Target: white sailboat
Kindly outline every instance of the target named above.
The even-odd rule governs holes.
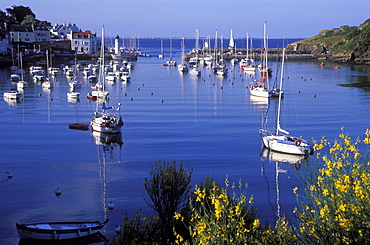
[[[19,55],[20,59],[21,69],[22,70],[21,75],[21,79],[17,84],[17,88],[19,89],[23,89],[28,87],[28,84],[25,80],[24,82],[24,78],[23,73],[24,75],[23,69],[22,54],[22,53],[21,51]]]
[[[256,69],[255,65],[254,64],[254,60],[249,58],[249,39],[248,34],[247,32],[246,39],[246,58],[241,60],[240,65],[240,69],[244,71],[244,73],[253,74],[255,73]],[[252,38],[251,41],[251,48],[252,46]]]
[[[176,66],[177,64],[175,60],[173,60],[172,55],[172,51],[173,53],[172,48],[172,36],[170,39],[170,58],[167,62],[166,60],[165,66]]]
[[[178,66],[178,70],[183,73],[185,72],[189,72],[187,71],[189,70],[187,64],[184,62],[180,63]],[[184,57],[185,49],[185,43],[184,38],[183,36],[181,44],[182,56],[181,55],[182,59]]]
[[[264,49],[263,61],[261,65],[261,80],[255,80],[253,84],[250,85],[250,91],[251,95],[256,96],[268,98],[272,97],[269,89],[268,74],[267,75],[269,69],[267,66],[267,51],[266,30],[266,23],[264,23],[264,46],[263,51]]]
[[[93,114],[92,119],[90,124],[93,130],[94,131],[104,133],[119,133],[123,124],[122,118],[119,114],[118,118],[114,113],[110,113],[113,107],[106,105],[104,101],[99,109],[99,104],[97,100],[96,105],[96,110]],[[104,25],[102,28],[102,45],[101,54],[102,52],[99,78],[100,79],[104,73],[102,68],[104,64]],[[102,90],[96,90],[105,93],[104,86],[104,79],[101,80],[102,86]],[[118,107],[116,110],[120,112],[120,103],[118,103]]]
[[[47,71],[47,77],[43,83],[42,82],[42,87],[46,89],[51,89],[53,87],[53,83],[50,81],[49,70],[49,57],[48,50],[46,50],[47,66],[46,73]]]
[[[190,69],[189,72],[192,75],[199,76],[197,77],[201,76],[201,72],[198,68],[198,61],[199,43],[199,37],[198,28],[196,28],[196,37],[195,52],[196,56],[194,60],[194,62],[188,62],[192,64]]]
[[[102,40],[100,54],[99,64],[98,81],[94,86],[95,90],[87,94],[87,98],[90,99],[107,99],[109,94],[109,92],[105,90],[105,78],[104,80],[105,72],[105,58],[104,47],[105,49],[104,42],[104,26],[102,29]]]
[[[264,122],[263,121],[262,129],[260,129],[260,133],[263,143],[265,147],[274,151],[292,154],[303,155],[313,154],[313,148],[310,143],[310,142],[306,140],[301,137],[292,136],[289,132],[281,128],[280,123],[281,108],[281,104],[282,94],[280,93],[279,96],[275,131],[269,131],[266,127],[266,118]],[[280,91],[282,90],[283,75],[284,69],[284,64],[285,48],[283,51],[282,66],[280,84]]]
[[[163,41],[161,38],[161,51],[159,55],[157,56],[162,59],[163,57],[164,59],[163,46]]]

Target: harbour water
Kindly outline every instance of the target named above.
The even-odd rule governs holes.
[[[297,158],[263,151],[258,131],[267,106],[267,100],[251,97],[247,88],[254,78],[241,72],[238,68],[229,67],[228,77],[216,77],[208,67],[202,67],[200,77],[180,73],[176,67],[161,66],[168,58],[169,39],[165,42],[165,59],[158,59],[160,39],[140,40],[140,50],[153,56],[147,58],[139,57],[130,73],[131,83],[118,82],[106,85],[110,94],[108,104],[112,106],[122,103],[121,114],[125,124],[122,128],[122,138],[113,138],[88,131],[72,130],[67,126],[71,123],[89,123],[96,104],[85,96],[91,89],[91,83],[79,73],[79,77],[83,83],[79,101],[68,100],[66,94],[69,90],[68,79],[63,75],[52,79],[55,86],[50,90],[44,89],[27,75],[25,79],[30,87],[24,90],[24,99],[17,103],[1,100],[0,105],[0,120],[2,129],[0,155],[0,244],[19,244],[15,223],[44,221],[97,220],[111,219],[102,233],[110,238],[114,235],[116,226],[121,224],[125,213],[132,215],[142,207],[144,215],[151,214],[142,196],[146,194],[143,188],[144,178],[149,178],[151,167],[155,161],[183,161],[187,169],[193,169],[192,186],[205,180],[206,176],[212,176],[222,187],[227,174],[230,181],[248,183],[248,195],[253,195],[262,221],[274,222],[280,214],[290,214],[297,202],[291,189],[299,185],[296,174],[315,157],[299,162]],[[292,62],[288,60],[285,67],[283,127],[292,133],[310,140],[325,136],[331,141],[338,137],[341,126],[354,138],[362,135],[369,126],[370,112],[370,92],[362,88],[342,86],[370,82],[369,67],[353,66],[342,66],[338,69],[333,69],[333,63],[320,68],[318,62]],[[0,69],[0,93],[7,91],[13,86],[10,81],[10,68]],[[173,44],[173,59],[179,63],[181,59],[180,41]],[[272,61],[269,65],[273,70],[271,81],[275,79],[276,63]],[[59,187],[63,194],[58,197],[53,192]],[[114,210],[106,209],[109,202],[114,204]],[[187,51],[195,45],[189,42]],[[13,177],[8,179],[8,171]]]

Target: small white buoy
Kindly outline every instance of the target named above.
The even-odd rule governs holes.
[[[110,210],[113,210],[114,209],[114,205],[111,200],[110,203],[107,204],[107,208]]]
[[[55,190],[55,195],[59,198],[60,195],[61,197],[62,192],[60,188],[59,187]]]

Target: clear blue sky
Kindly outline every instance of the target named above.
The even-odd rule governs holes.
[[[101,31],[101,25],[105,25],[106,35],[114,35],[118,34],[122,37],[195,37],[195,29],[198,28],[201,38],[210,35],[214,38],[216,30],[218,30],[218,36],[222,35],[226,38],[230,37],[230,32],[232,28],[234,38],[245,38],[247,31],[250,37],[260,38],[263,34],[263,22],[267,23],[268,38],[304,38],[316,35],[320,30],[335,28],[345,25],[358,26],[370,17],[370,0],[223,0],[92,0],[0,0],[0,9],[4,10],[15,5],[29,6],[35,14],[37,19],[49,21],[53,24],[58,23],[74,23],[81,29],[96,32],[100,37]]]

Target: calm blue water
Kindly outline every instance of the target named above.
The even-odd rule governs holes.
[[[131,72],[132,81],[129,85],[119,82],[107,86],[110,93],[109,105],[122,104],[122,114],[125,124],[122,130],[122,145],[101,143],[111,140],[87,131],[70,130],[67,125],[74,122],[89,123],[96,102],[89,102],[84,95],[91,91],[89,81],[84,81],[79,102],[68,102],[66,94],[69,90],[67,79],[63,76],[57,78],[51,91],[45,91],[27,76],[30,87],[26,89],[24,101],[14,104],[0,101],[0,120],[2,129],[0,155],[0,211],[0,244],[18,244],[15,222],[86,220],[102,220],[107,217],[110,221],[103,232],[108,237],[112,237],[116,225],[121,224],[125,211],[132,215],[143,206],[144,214],[150,213],[143,199],[143,179],[149,177],[150,168],[156,160],[169,161],[173,159],[185,162],[186,169],[194,168],[192,185],[198,184],[208,176],[214,177],[222,186],[227,174],[231,182],[248,182],[248,194],[253,195],[262,220],[273,222],[279,214],[289,213],[295,206],[295,197],[291,190],[299,184],[295,175],[299,164],[293,165],[299,159],[274,154],[261,159],[261,143],[258,132],[266,107],[266,101],[252,98],[246,88],[251,81],[250,77],[240,73],[238,69],[231,69],[227,78],[215,77],[208,68],[202,68],[202,77],[196,78],[189,74],[181,75],[176,68],[160,66],[167,60],[158,58],[160,39],[141,41],[140,46],[143,52],[156,55],[150,58],[139,58]],[[297,135],[302,135],[307,139],[319,139],[324,135],[330,140],[336,139],[342,125],[352,137],[362,136],[369,123],[369,114],[370,92],[363,89],[339,86],[339,84],[348,84],[370,80],[368,67],[343,67],[334,70],[330,64],[322,68],[315,62],[287,62],[286,69],[283,127]],[[1,69],[0,74],[0,93],[11,89],[9,69]],[[174,59],[180,62],[180,46],[179,41],[174,47]],[[58,199],[54,194],[54,190],[59,187],[63,194]],[[106,206],[111,200],[115,206],[113,211],[106,210]],[[10,172],[15,176],[8,181],[6,172]],[[276,161],[282,159],[289,161],[276,165]],[[275,64],[271,63],[271,67],[275,70]],[[275,175],[278,168],[281,174]]]

